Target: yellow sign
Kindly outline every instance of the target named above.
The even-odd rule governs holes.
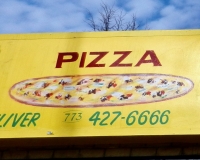
[[[200,30],[178,30],[176,31],[139,31],[115,32],[60,33],[24,34],[0,35],[0,68],[1,72],[0,85],[1,90],[0,103],[0,138],[51,137],[104,136],[154,135],[185,135],[200,134],[200,60]]]

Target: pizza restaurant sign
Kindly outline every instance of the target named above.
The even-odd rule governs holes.
[[[200,121],[200,107],[199,70],[200,30],[178,30],[176,31],[144,31],[122,32],[107,32],[36,34],[0,35],[0,49],[1,79],[0,85],[2,93],[0,99],[0,127],[1,133],[0,138],[27,137],[60,137],[95,136],[113,136],[164,135],[185,135],[200,134],[200,125],[196,122]]]

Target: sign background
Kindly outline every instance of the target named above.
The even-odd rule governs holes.
[[[200,85],[200,78],[199,74],[200,70],[200,30],[183,30],[181,31],[143,31],[121,32],[96,32],[74,33],[59,33],[0,35],[0,68],[1,72],[0,85],[1,90],[0,103],[0,138],[41,137],[55,137],[100,136],[117,136],[140,135],[177,135],[200,134]],[[37,78],[51,76],[60,76],[98,74],[127,74],[147,73],[166,74],[186,77],[192,80],[194,84],[194,88],[187,94],[181,97],[169,100],[153,103],[142,104],[112,107],[80,108],[62,108],[33,106],[20,103],[10,98],[9,94],[9,90],[14,84],[27,79]],[[111,113],[115,111],[120,111],[125,118],[132,110],[136,110],[140,113],[147,110],[152,113],[157,110],[163,111],[168,110],[170,111],[168,123],[164,125],[160,124],[152,125],[148,123],[144,125],[135,124],[131,126],[126,125],[125,120],[119,119],[112,125],[101,126],[97,124],[95,127],[89,119],[96,111],[103,112],[108,111]],[[110,52],[98,63],[105,63],[106,67],[83,68],[79,68],[79,65],[82,52],[99,52],[105,51]],[[21,121],[14,127],[12,127],[13,119],[12,117],[4,127],[5,122],[11,114],[16,114],[21,115],[24,113],[40,113],[40,118],[36,121],[36,125],[25,126],[25,127],[20,126]],[[67,63],[63,63],[62,68],[55,68],[58,54],[60,52],[79,52],[79,59],[75,62]],[[139,67],[134,67],[147,50],[153,50],[163,66],[155,66],[151,63],[143,64]],[[114,55],[114,51],[132,51],[128,58],[124,59],[123,63],[132,63],[133,67],[109,67],[119,55]],[[82,118],[79,122],[71,123],[65,122],[66,112],[75,113],[82,112]],[[85,61],[85,66],[96,57],[88,54]],[[3,113],[7,115],[2,119]],[[52,134],[47,134],[52,131]]]

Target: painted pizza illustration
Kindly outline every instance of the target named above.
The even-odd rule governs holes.
[[[152,103],[177,98],[187,94],[192,90],[194,86],[193,82],[189,79],[184,77],[171,75],[161,74],[105,74],[103,75],[87,75],[65,76],[55,76],[39,78],[35,78],[22,81],[15,84],[11,87],[9,93],[12,98],[17,101],[24,104],[36,106],[57,107],[96,107],[115,106],[136,105],[134,104]]]

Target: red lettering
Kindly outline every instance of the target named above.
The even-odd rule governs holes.
[[[83,52],[81,58],[79,66],[81,68],[83,68],[85,63],[86,56],[87,52]]]
[[[124,64],[120,63],[132,52],[130,51],[118,51],[114,52],[114,55],[118,54],[122,54],[122,56],[118,58],[115,62],[110,65],[110,67],[128,67],[132,66],[132,63],[128,63]]]
[[[93,61],[89,63],[86,67],[105,67],[105,64],[97,64],[97,62],[103,58],[108,52],[90,52],[90,55],[100,55],[96,57]]]
[[[56,66],[55,68],[62,68],[62,63],[65,62],[73,62],[77,60],[79,55],[78,54],[77,52],[65,52],[63,53],[58,53],[58,56]],[[71,58],[69,59],[64,59],[65,56],[71,56]]]
[[[139,66],[143,63],[153,63],[154,66],[162,66],[154,51],[152,50],[147,50],[140,60],[139,61],[135,66]],[[150,60],[146,60],[146,57],[149,55],[151,59]]]
[[[78,60],[79,54],[76,52],[64,52],[62,53],[58,53],[57,61],[56,63],[56,67],[54,68],[62,68],[62,64],[66,62],[74,62]],[[137,67],[144,63],[153,63],[153,66],[162,66],[158,58],[153,50],[147,50],[142,57],[135,66],[136,67]],[[129,54],[133,51],[116,51],[115,50],[114,55],[120,55],[121,53],[121,56],[112,63],[109,67],[131,67],[132,65],[132,63],[122,63],[123,60],[129,56]],[[98,62],[103,59],[103,57],[109,52],[90,52],[89,55],[98,55],[85,67],[106,67],[104,66],[107,64],[103,63]],[[85,66],[85,62],[87,54],[87,52],[82,52],[81,58],[80,59],[79,68],[84,68]],[[149,55],[149,60],[148,58]]]

